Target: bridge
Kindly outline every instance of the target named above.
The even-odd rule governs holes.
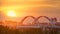
[[[19,26],[16,27],[19,28],[43,28],[41,27],[46,28],[48,27],[49,28],[60,28],[60,26],[56,26],[55,24],[57,23],[57,19],[55,18],[50,18],[46,16],[40,16],[36,18],[33,16],[27,16],[23,18],[20,22],[20,24],[23,24]],[[34,19],[35,20],[31,23],[35,23],[31,25],[24,25],[23,22],[28,18],[30,17]],[[49,21],[48,25],[46,24],[47,25],[42,24],[38,21],[41,17],[42,19],[42,17],[47,19]]]
[[[23,18],[20,23],[23,24],[24,20],[25,20],[30,17],[34,19],[33,23],[35,23],[37,20],[39,24],[39,21],[38,20],[43,17],[47,19],[50,23],[57,22],[57,19],[55,18],[50,18],[46,16],[40,16],[36,18],[32,16],[27,16]]]

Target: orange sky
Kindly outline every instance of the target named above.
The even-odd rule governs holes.
[[[60,15],[59,17],[60,13],[60,0],[0,0],[0,5],[1,3],[0,8],[1,6],[0,10],[4,12],[5,15],[7,11],[10,10],[15,10],[18,15],[18,17],[20,17],[28,15],[39,16],[39,15],[42,16],[40,15],[44,16],[55,17],[57,17],[60,22]]]

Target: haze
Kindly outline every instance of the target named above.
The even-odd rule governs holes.
[[[57,21],[60,21],[60,15],[59,17],[60,13],[60,0],[0,0],[0,8],[1,6],[0,11],[2,11],[4,14],[5,18],[6,17],[7,20],[7,15],[6,14],[8,11],[9,10],[13,10],[17,13],[17,17],[23,17],[28,15],[37,16],[35,17],[42,16],[55,17],[59,20]],[[1,18],[0,17],[0,19],[1,19]]]

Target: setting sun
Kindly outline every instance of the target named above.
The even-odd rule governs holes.
[[[14,17],[16,17],[16,15],[15,11],[11,10],[9,10],[7,14],[7,16]]]

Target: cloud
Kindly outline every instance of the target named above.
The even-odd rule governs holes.
[[[57,16],[57,17],[60,17],[59,14],[60,14],[60,0],[1,0],[0,2],[1,2],[2,6],[4,8],[4,7],[7,7],[5,9],[8,9],[9,7],[13,7],[11,8],[12,9],[12,8],[15,9],[16,8],[16,9],[19,9],[20,10],[19,8],[24,7],[27,8],[28,7],[28,8],[31,8],[31,10],[28,10],[28,12],[25,12],[27,15],[30,15],[30,14],[35,14],[35,15],[37,14],[38,15],[39,14],[39,15],[47,15],[47,16]],[[16,8],[17,6],[18,8]],[[36,8],[36,7],[38,7]],[[15,8],[14,7],[15,7]],[[30,11],[30,12],[29,12]],[[28,14],[29,13],[29,14]]]

